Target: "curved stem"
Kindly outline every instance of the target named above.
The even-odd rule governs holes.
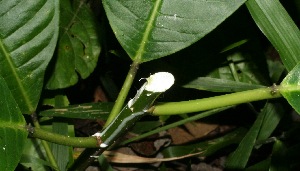
[[[38,138],[44,141],[46,140],[47,141],[58,144],[76,147],[89,148],[94,148],[99,147],[99,142],[98,142],[96,137],[70,137],[59,134],[54,133],[38,128],[29,126],[26,128],[29,133],[30,136],[33,137]]]
[[[151,112],[155,115],[172,115],[188,113],[203,111],[218,108],[227,106],[240,104],[249,102],[262,100],[282,97],[277,87],[274,85],[275,86],[263,88],[245,91],[229,94],[201,99],[185,101],[177,102],[172,102],[162,103],[157,105],[152,108],[153,112]]]
[[[128,73],[121,90],[119,94],[117,99],[116,100],[115,105],[114,105],[110,114],[106,122],[104,127],[108,126],[112,120],[116,117],[123,107],[125,101],[132,84],[137,72],[139,65],[139,63],[135,62],[133,62]]]

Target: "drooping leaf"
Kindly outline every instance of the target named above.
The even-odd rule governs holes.
[[[299,50],[300,42],[300,32],[296,25],[291,18],[287,12],[278,0],[267,1],[255,0],[248,0],[246,4],[248,9],[254,20],[260,29],[265,35],[275,48],[278,52],[287,70],[292,70],[297,64],[300,60],[300,48]]]
[[[8,1],[1,1],[0,16],[0,74],[5,80],[7,84],[22,112],[23,113],[30,113],[35,111],[40,95],[43,84],[44,74],[46,68],[52,56],[57,41],[59,13],[58,6],[59,8],[58,0],[30,0],[26,1],[18,0],[10,0]]]
[[[288,74],[281,83],[280,86],[279,92],[280,90],[280,92],[289,103],[297,112],[299,115],[300,113],[300,108],[299,104],[300,98],[300,81],[299,77],[300,71],[300,64],[298,64],[293,70],[288,73]]]
[[[173,1],[161,0],[144,1],[138,0],[104,0],[103,3],[105,10],[111,26],[117,38],[122,46],[131,58],[132,60],[140,63],[152,60],[171,54],[184,48],[190,45],[203,37],[214,29],[242,5],[246,0],[215,1],[217,0],[200,0],[196,1],[182,0],[171,0]]]
[[[82,79],[87,78],[92,72],[96,66],[100,52],[100,39],[99,35],[97,31],[97,22],[93,13],[84,0],[65,0],[61,2],[61,12],[60,31],[58,47],[57,52],[57,58],[55,62],[55,67],[50,79],[47,84],[47,88],[50,89],[64,88],[75,84],[78,80],[78,73]]]
[[[0,76],[0,134],[0,170],[7,171],[14,170],[18,163],[21,157],[23,149],[27,136],[27,131],[25,130],[25,126],[26,122],[14,98],[7,85],[5,80]]]

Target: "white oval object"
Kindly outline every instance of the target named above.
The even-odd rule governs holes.
[[[145,90],[152,92],[164,92],[170,88],[174,83],[175,80],[173,75],[171,73],[165,72],[159,72],[152,75],[148,78],[147,79],[147,84],[145,88]]]

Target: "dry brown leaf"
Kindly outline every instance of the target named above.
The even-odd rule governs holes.
[[[184,125],[185,127],[185,129],[180,127],[177,127],[169,129],[168,132],[171,136],[172,138],[173,144],[177,144],[175,145],[186,143],[197,139],[202,138],[206,136],[220,126],[216,124],[209,124],[201,122],[192,122]]]

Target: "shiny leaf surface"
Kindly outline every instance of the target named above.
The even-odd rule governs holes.
[[[281,58],[287,70],[292,70],[297,64],[300,60],[300,48],[299,50],[300,42],[300,32],[296,25],[291,18],[288,13],[281,4],[278,0],[267,1],[255,0],[249,0],[246,4],[248,9],[251,13],[252,17],[260,29],[276,49],[280,55]]]
[[[300,81],[299,77],[300,73],[300,64],[298,64],[293,70],[289,72],[289,73],[284,79],[280,85],[280,91],[281,93],[284,97],[297,112],[300,113],[300,108],[299,104],[300,98]]]
[[[170,1],[166,0],[145,1],[137,0],[104,0],[103,3],[105,10],[111,26],[117,38],[132,60],[140,63],[152,60],[171,54],[188,46],[200,39],[213,30],[243,4],[246,0],[232,0],[228,1],[204,0],[193,1],[185,0],[174,0]]]
[[[0,59],[0,75],[4,78],[18,105],[23,113],[30,113],[35,111],[40,95],[43,84],[44,72],[53,54],[57,39],[58,31],[58,0],[46,1],[48,0],[30,0],[26,1],[16,0],[12,0],[8,1],[0,1]]]
[[[18,163],[21,157],[23,149],[27,136],[27,132],[24,128],[26,123],[24,118],[19,108],[3,78],[0,76],[0,115],[0,170],[5,171],[9,171],[14,170]]]

